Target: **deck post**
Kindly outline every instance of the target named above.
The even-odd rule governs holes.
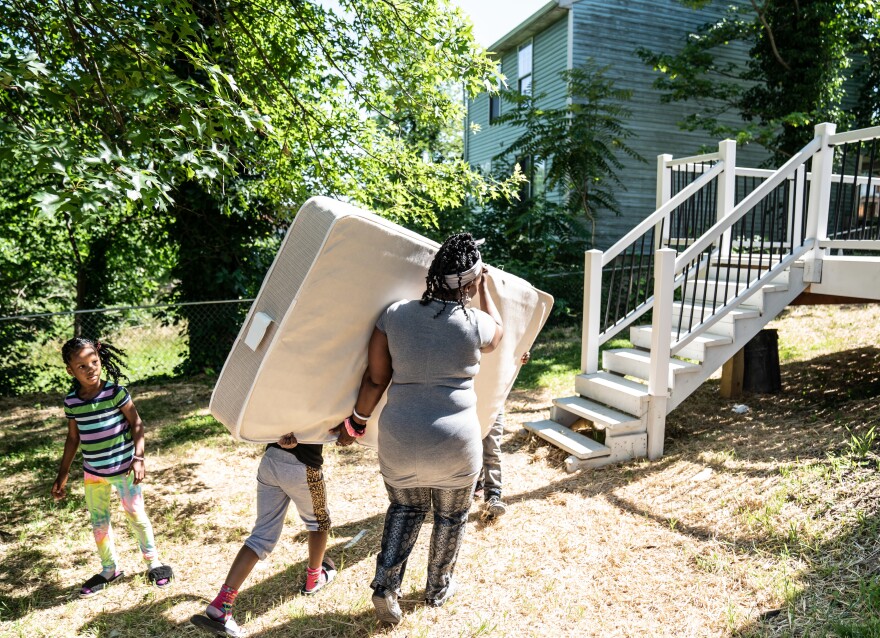
[[[668,170],[667,165],[674,157],[670,154],[661,154],[657,156],[657,172],[655,206],[655,210],[663,206],[671,197],[671,170]],[[667,220],[661,220],[655,228],[654,237],[654,251],[666,245],[670,232],[669,223],[663,223]]]
[[[675,290],[674,286],[676,251],[665,247],[655,252],[654,303],[652,330],[650,369],[648,382],[647,443],[648,459],[655,460],[662,457],[664,446],[666,409],[669,393],[669,368],[671,344],[672,313]]]
[[[600,318],[602,311],[601,299],[602,279],[602,264],[603,252],[595,249],[585,252],[585,267],[583,305],[583,330],[581,360],[581,371],[584,375],[598,372],[598,363],[600,324]]]
[[[832,170],[835,149],[830,143],[829,137],[836,132],[836,125],[832,123],[822,123],[815,126],[815,137],[821,139],[821,145],[813,156],[806,228],[806,240],[816,240],[812,250],[804,258],[804,281],[812,283],[821,283],[823,250],[818,245],[819,240],[826,239]]]
[[[789,240],[792,246],[799,245],[802,237],[804,226],[804,201],[806,181],[806,170],[805,165],[801,164],[796,171],[794,179],[794,195],[791,207],[788,226]]]
[[[722,220],[731,213],[735,205],[736,179],[736,141],[727,139],[719,142],[718,148],[720,159],[724,164],[723,172],[719,175],[717,186],[716,222]],[[720,258],[729,256],[732,230],[728,229],[720,238],[718,248]]]

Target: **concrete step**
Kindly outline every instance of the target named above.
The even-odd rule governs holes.
[[[596,429],[605,429],[612,433],[622,433],[639,432],[644,430],[644,426],[638,417],[615,410],[604,405],[580,396],[553,399],[555,414],[551,412],[551,419],[560,423],[567,424],[560,417],[559,410],[574,417],[569,423],[573,423],[578,419],[584,419],[592,423]]]
[[[608,371],[634,377],[648,381],[650,370],[650,352],[632,349],[611,349],[603,352],[603,368]],[[675,376],[682,374],[699,372],[700,365],[677,359],[670,359],[667,382],[667,387],[671,389],[675,386]]]
[[[706,350],[715,346],[722,346],[732,343],[732,337],[722,334],[704,333],[696,337],[683,348],[676,353],[676,357],[705,361],[706,357]],[[630,328],[630,340],[635,347],[650,349],[651,343],[652,326],[646,325],[644,326],[634,326]]]
[[[611,451],[608,447],[553,421],[547,420],[525,423],[523,427],[568,452],[578,459],[583,460],[611,456]]]
[[[626,413],[641,417],[646,413],[648,394],[646,385],[605,372],[578,375],[575,379],[575,389],[578,394]]]

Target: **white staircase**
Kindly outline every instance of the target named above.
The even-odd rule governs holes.
[[[554,399],[548,419],[525,424],[527,429],[570,453],[565,465],[568,472],[642,457],[657,458],[662,455],[665,417],[812,284],[821,281],[821,261],[829,253],[822,243],[840,248],[844,241],[828,241],[828,211],[833,182],[838,190],[864,183],[858,173],[833,175],[835,146],[870,141],[880,147],[880,127],[835,136],[833,125],[818,125],[814,140],[776,172],[735,168],[735,143],[721,142],[718,153],[677,160],[665,155],[658,158],[658,209],[606,253],[591,250],[586,255],[582,373],[575,377],[573,396]],[[599,364],[600,345],[627,328],[632,347],[604,350]],[[692,181],[673,195],[671,191],[672,174],[682,170],[692,171]],[[715,193],[710,210],[697,210],[694,201],[708,202],[707,189]],[[853,249],[880,249],[880,240],[854,244]],[[653,315],[651,324],[635,325],[649,310]],[[741,186],[747,176],[756,186],[747,193]]]

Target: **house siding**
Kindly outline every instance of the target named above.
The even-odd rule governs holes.
[[[703,11],[688,9],[675,0],[581,0],[572,5],[572,65],[577,68],[591,58],[601,67],[608,67],[607,76],[614,79],[616,88],[632,90],[632,99],[625,104],[632,114],[626,124],[633,133],[628,144],[647,160],[643,163],[626,156],[620,156],[624,166],[619,175],[627,188],[616,193],[622,215],[600,210],[596,231],[595,246],[601,249],[607,248],[655,209],[656,175],[656,156],[666,152],[678,157],[696,154],[707,147],[716,148],[718,140],[700,131],[682,131],[677,125],[694,106],[680,103],[662,103],[660,92],[652,86],[658,75],[634,53],[640,46],[655,51],[672,52],[681,48],[687,35],[720,16],[728,2],[715,0]],[[555,108],[565,105],[565,87],[558,74],[568,66],[568,19],[562,19],[534,37],[534,94],[548,93],[539,106]],[[500,152],[515,139],[516,131],[510,127],[488,126],[488,99],[485,94],[477,97],[470,105],[469,116],[482,127],[478,133],[470,135],[468,142],[468,159],[473,166],[478,166]],[[516,48],[502,55],[502,71],[515,86]],[[739,150],[738,165],[758,165],[764,157],[757,149]],[[731,124],[738,122],[737,115],[731,114]]]
[[[532,38],[533,48],[532,94],[538,98],[537,105],[543,108],[558,108],[565,105],[565,84],[559,75],[567,67],[567,18],[563,17]],[[467,130],[467,159],[472,166],[480,167],[500,154],[518,137],[520,129],[507,124],[489,125],[489,96],[484,92],[468,103],[468,121],[479,126],[477,131]],[[518,80],[518,51],[516,47],[501,53],[501,70],[510,89],[516,89]],[[502,99],[501,114],[507,113],[512,106]]]
[[[630,157],[621,157],[624,167],[621,173],[627,190],[617,193],[622,215],[616,216],[603,210],[598,217],[596,247],[607,248],[655,209],[656,193],[656,159],[659,154],[668,153],[680,157],[696,154],[706,147],[717,148],[718,140],[701,131],[682,131],[677,124],[694,108],[691,104],[661,102],[661,93],[652,86],[658,75],[634,53],[640,46],[655,51],[670,52],[680,49],[689,33],[695,32],[701,25],[719,17],[727,3],[715,1],[702,11],[689,10],[676,0],[629,1],[582,0],[573,6],[574,18],[573,65],[578,66],[591,57],[600,66],[608,66],[608,77],[614,79],[617,87],[632,90],[632,98],[625,104],[632,114],[626,125],[634,134],[628,143],[647,161],[643,164]],[[756,165],[763,157],[759,152],[740,153],[738,165]],[[731,124],[735,123],[737,116],[731,115]]]

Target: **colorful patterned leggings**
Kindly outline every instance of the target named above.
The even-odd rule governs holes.
[[[418,488],[394,488],[386,483],[390,504],[386,514],[380,552],[377,556],[376,573],[371,585],[373,589],[382,588],[399,593],[409,555],[418,537],[421,526],[428,511],[433,507],[434,513],[434,524],[430,545],[427,573],[426,599],[442,598],[451,581],[474,492],[474,486],[456,489]]]
[[[108,477],[103,477],[84,472],[85,492],[86,505],[90,514],[93,531],[103,569],[108,570],[115,568],[117,563],[110,518],[110,508],[111,488],[115,488],[119,495],[127,519],[138,542],[145,561],[148,563],[158,558],[151,524],[145,512],[141,486],[133,484],[133,474],[127,474]]]

